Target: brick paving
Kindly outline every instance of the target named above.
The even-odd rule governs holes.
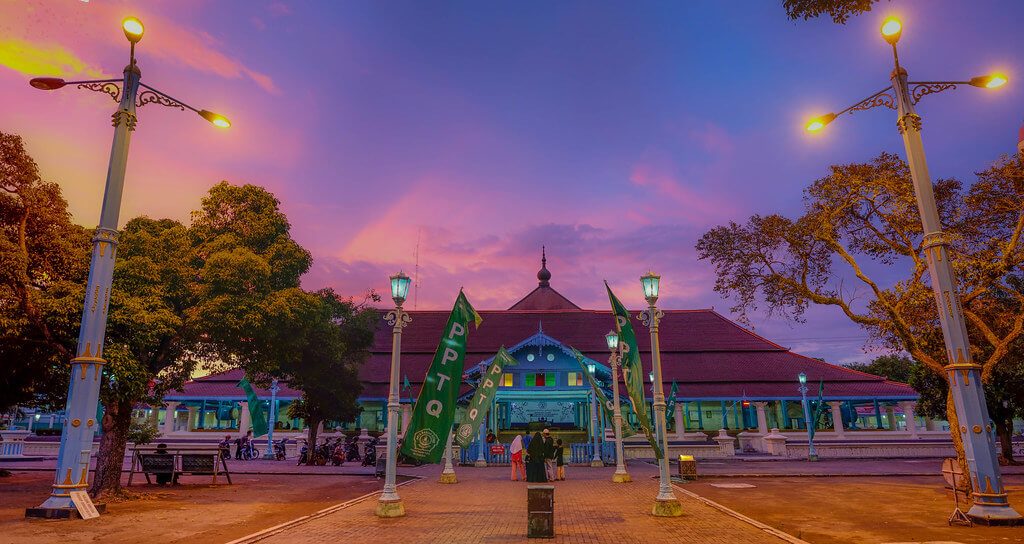
[[[282,532],[263,539],[247,540],[268,544],[290,544],[378,542],[412,543],[526,542],[526,483],[508,481],[508,468],[457,468],[459,484],[445,485],[435,482],[440,468],[435,465],[400,472],[424,476],[424,480],[399,487],[407,513],[404,518],[378,519],[374,513],[377,500],[373,498],[318,518],[289,527]],[[734,544],[783,543],[782,539],[706,505],[695,499],[677,492],[685,513],[680,518],[658,518],[649,514],[657,491],[656,468],[639,463],[629,469],[635,481],[628,484],[611,484],[612,468],[599,469],[570,467],[567,481],[555,483],[555,539],[547,541],[578,544],[605,542],[625,543],[682,542]]]

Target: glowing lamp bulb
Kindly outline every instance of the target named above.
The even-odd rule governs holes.
[[[806,126],[806,130],[809,132],[818,132],[831,122],[836,118],[836,114],[830,112],[829,114],[811,119]]]
[[[144,32],[144,26],[138,18],[132,17],[128,17],[122,21],[122,27],[127,39],[133,43],[136,43],[141,40]]]
[[[888,17],[883,22],[881,29],[881,33],[884,39],[890,44],[894,44],[899,40],[902,29],[902,25],[898,18],[892,17]]]

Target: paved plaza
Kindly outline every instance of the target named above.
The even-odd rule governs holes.
[[[436,483],[438,467],[430,466],[415,470],[425,479],[399,488],[407,513],[404,518],[380,519],[375,516],[376,499],[366,500],[324,516],[292,526],[265,538],[255,537],[243,541],[271,544],[293,544],[351,542],[444,543],[481,542],[525,542],[527,522],[527,483],[508,481],[508,468],[462,468],[457,470],[460,482],[454,486]],[[788,541],[711,507],[689,496],[677,492],[685,511],[681,518],[657,518],[649,514],[657,490],[656,469],[650,465],[638,464],[629,468],[635,481],[629,484],[612,484],[610,479],[613,468],[597,469],[569,467],[568,480],[555,483],[555,542],[574,543],[616,542],[624,543],[675,542],[776,544]]]

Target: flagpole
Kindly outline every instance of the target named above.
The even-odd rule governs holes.
[[[603,463],[600,459],[599,453],[598,436],[598,420],[596,394],[592,391],[590,394],[591,428],[592,435],[593,453],[591,461],[591,467],[603,467]]]
[[[453,484],[458,483],[457,477],[452,463],[453,451],[452,452],[453,446],[452,446],[454,434],[451,430],[448,434],[445,450],[444,458],[445,464],[438,483],[449,484]]]
[[[610,352],[609,363],[612,373],[611,377],[613,394],[613,420],[614,424],[616,469],[611,479],[615,483],[624,483],[632,481],[626,469],[624,460],[622,436],[622,417],[619,394],[619,364],[621,345],[617,332],[611,331],[605,335]]]

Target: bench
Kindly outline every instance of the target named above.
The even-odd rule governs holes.
[[[152,484],[149,475],[166,474],[171,475],[172,482],[177,483],[177,477],[184,474],[193,475],[207,475],[212,476],[213,483],[217,484],[217,476],[223,474],[230,485],[232,483],[226,463],[220,454],[219,448],[190,447],[174,448],[168,448],[165,453],[156,453],[155,448],[147,447],[137,447],[133,449],[132,462],[127,485],[130,486],[135,472],[142,472],[148,484]]]

